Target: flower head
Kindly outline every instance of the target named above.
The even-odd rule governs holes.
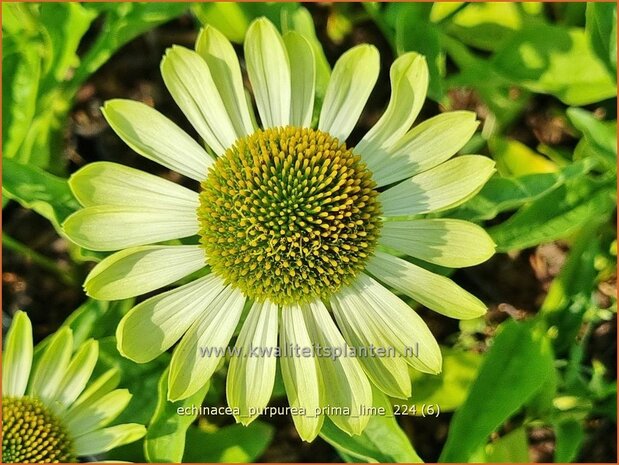
[[[63,228],[77,244],[95,250],[116,252],[95,266],[84,285],[89,295],[104,300],[128,298],[161,288],[201,269],[206,275],[138,303],[122,320],[116,332],[120,353],[137,362],[148,362],[175,344],[169,375],[169,399],[186,398],[202,387],[216,369],[224,352],[201,355],[201,349],[226,347],[244,315],[236,345],[245,355],[252,347],[279,348],[282,374],[290,405],[306,413],[292,416],[302,439],[311,440],[319,433],[325,414],[347,433],[359,434],[370,419],[360,409],[373,404],[371,383],[388,395],[403,398],[410,396],[408,365],[432,374],[441,371],[440,348],[422,318],[394,292],[406,295],[426,306],[454,318],[474,318],[486,312],[483,303],[448,279],[402,257],[407,256],[444,266],[459,267],[480,263],[493,254],[494,244],[481,228],[465,221],[423,218],[424,214],[456,206],[475,194],[493,173],[493,162],[484,156],[467,155],[448,160],[466,144],[478,125],[471,112],[445,113],[412,127],[424,101],[429,77],[425,59],[416,53],[403,54],[391,65],[391,98],[383,116],[355,146],[346,143],[379,76],[379,53],[372,45],[358,45],[341,56],[334,68],[319,112],[314,119],[315,63],[311,46],[302,36],[291,31],[282,36],[270,22],[261,18],[250,25],[245,41],[245,64],[260,122],[259,126],[245,92],[240,64],[231,44],[215,29],[207,26],[198,37],[195,51],[172,46],[160,67],[167,88],[207,146],[206,150],[163,115],[140,103],[123,100],[108,101],[102,111],[115,132],[135,151],[200,183],[199,193],[143,172],[112,163],[92,163],[71,176],[71,189],[85,208],[68,218]],[[275,378],[277,353],[266,350],[256,356],[232,356],[228,371],[227,396],[230,406],[239,408],[238,420],[248,424],[269,401]],[[287,350],[291,347],[312,348],[324,349],[378,347],[393,349],[396,355],[387,357],[309,356]],[[188,245],[155,243],[194,236]],[[323,409],[327,406],[345,408],[345,414]]]
[[[122,412],[132,396],[126,389],[114,389],[120,380],[115,370],[108,371],[92,383],[88,384],[98,358],[98,346],[96,341],[90,340],[82,344],[73,355],[72,331],[67,328],[60,329],[48,342],[31,376],[31,368],[33,357],[32,326],[25,312],[17,312],[7,336],[2,377],[2,459],[4,463],[36,463],[75,462],[77,457],[98,454],[139,439],[145,434],[145,426],[136,424],[123,424],[105,428],[112,421]]]

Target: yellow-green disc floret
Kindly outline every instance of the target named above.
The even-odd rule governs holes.
[[[65,428],[54,414],[36,398],[27,397],[2,397],[2,434],[2,463],[44,463],[75,462],[76,458],[73,452],[72,442]]]
[[[201,242],[213,271],[251,297],[260,300],[268,299],[278,304],[301,302],[327,296],[354,278],[364,267],[376,244],[380,229],[380,206],[371,173],[356,154],[329,134],[318,130],[288,126],[258,131],[239,140],[220,157],[210,169],[206,179],[201,185],[199,216]]]

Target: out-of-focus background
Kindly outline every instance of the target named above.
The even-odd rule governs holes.
[[[134,304],[133,300],[107,303],[88,300],[80,287],[85,275],[104,254],[90,252],[67,242],[58,226],[77,206],[66,183],[69,175],[89,162],[105,160],[131,165],[193,187],[192,182],[137,155],[111,131],[99,109],[108,98],[130,98],[156,107],[191,134],[196,135],[163,85],[158,66],[165,49],[175,43],[191,48],[202,25],[214,25],[233,42],[241,58],[244,33],[254,17],[267,16],[283,31],[298,30],[313,44],[317,60],[317,92],[320,99],[333,64],[342,53],[357,43],[373,43],[381,52],[382,72],[352,140],[357,139],[378,120],[389,98],[389,65],[402,53],[413,50],[426,55],[431,75],[428,96],[418,122],[447,110],[467,109],[477,112],[481,127],[461,153],[485,154],[497,162],[498,172],[474,199],[444,215],[483,224],[497,244],[498,253],[484,265],[458,270],[450,277],[488,304],[487,317],[459,323],[414,304],[442,346],[445,363],[440,377],[413,373],[413,397],[404,403],[415,408],[395,418],[375,418],[361,438],[326,429],[313,444],[301,443],[289,416],[263,417],[245,429],[228,416],[200,416],[190,425],[175,425],[171,436],[177,444],[186,439],[185,450],[158,457],[148,439],[113,451],[107,458],[132,461],[241,462],[413,461],[417,454],[426,462],[616,462],[616,150],[616,5],[612,3],[202,3],[2,3],[3,298],[3,329],[7,328],[16,309],[28,311],[38,342],[64,324],[72,325],[79,339],[99,338],[103,355],[98,370],[117,365],[122,371],[122,384],[136,395],[119,421],[150,423],[156,405],[166,400],[156,387],[170,354],[142,366],[123,359],[115,349],[114,331],[120,317]],[[225,405],[225,363],[212,379],[205,406]],[[279,376],[271,406],[288,405]]]

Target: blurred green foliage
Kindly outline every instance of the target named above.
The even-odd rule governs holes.
[[[119,48],[137,36],[180,15],[191,12],[197,24],[213,24],[233,42],[240,44],[252,19],[267,15],[282,31],[295,30],[306,37],[314,49],[317,66],[317,102],[319,106],[331,71],[319,36],[339,45],[359,26],[375,25],[395,56],[412,50],[426,55],[430,72],[429,97],[446,110],[453,109],[458,92],[470,92],[484,112],[482,129],[462,151],[486,153],[497,161],[498,172],[473,199],[444,215],[474,221],[487,227],[500,252],[519,250],[560,239],[570,245],[567,259],[536,316],[524,321],[509,320],[499,326],[486,354],[474,353],[467,338],[483,321],[462,322],[457,347],[444,347],[444,371],[439,377],[413,373],[413,396],[406,405],[438,404],[444,412],[455,411],[440,461],[528,462],[527,427],[552,426],[556,439],[555,462],[577,461],[586,437],[584,422],[596,415],[616,421],[616,380],[609,381],[601,362],[585,358],[593,329],[616,314],[616,298],[608,308],[600,308],[596,295],[598,284],[612,277],[617,262],[615,237],[617,132],[616,113],[616,3],[474,3],[452,2],[448,3],[338,3],[322,9],[325,30],[317,31],[312,13],[298,3],[2,3],[3,15],[3,208],[10,199],[48,219],[56,228],[77,206],[66,184],[67,171],[63,148],[67,119],[77,91]],[[273,440],[273,426],[257,421],[249,427],[219,425],[210,418],[179,417],[165,397],[167,354],[147,365],[134,365],[117,353],[114,335],[117,322],[133,303],[129,301],[111,303],[88,300],[63,323],[73,328],[76,346],[89,337],[100,339],[102,358],[96,371],[115,370],[135,397],[119,421],[142,421],[150,426],[146,439],[112,452],[109,458],[138,461],[244,462],[257,460]],[[347,461],[421,462],[420,457],[394,417],[374,417],[362,436],[351,438],[327,421],[320,435]],[[545,143],[524,145],[512,133],[534,101],[539,101],[579,140],[574,150]],[[225,405],[223,365],[208,387],[187,402],[198,404],[206,394],[207,405]],[[4,246],[34,258],[37,253],[7,237]],[[72,247],[73,261],[96,260],[101,256]],[[401,402],[376,393],[374,402],[388,409]],[[275,389],[275,397],[283,398],[283,389]],[[39,256],[41,265],[54,267]]]

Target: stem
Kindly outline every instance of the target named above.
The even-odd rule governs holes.
[[[70,271],[64,271],[51,259],[40,254],[21,242],[20,242],[5,233],[2,236],[2,245],[8,249],[22,255],[27,259],[44,269],[53,273],[59,277],[64,283],[70,286],[77,286],[78,284]]]

